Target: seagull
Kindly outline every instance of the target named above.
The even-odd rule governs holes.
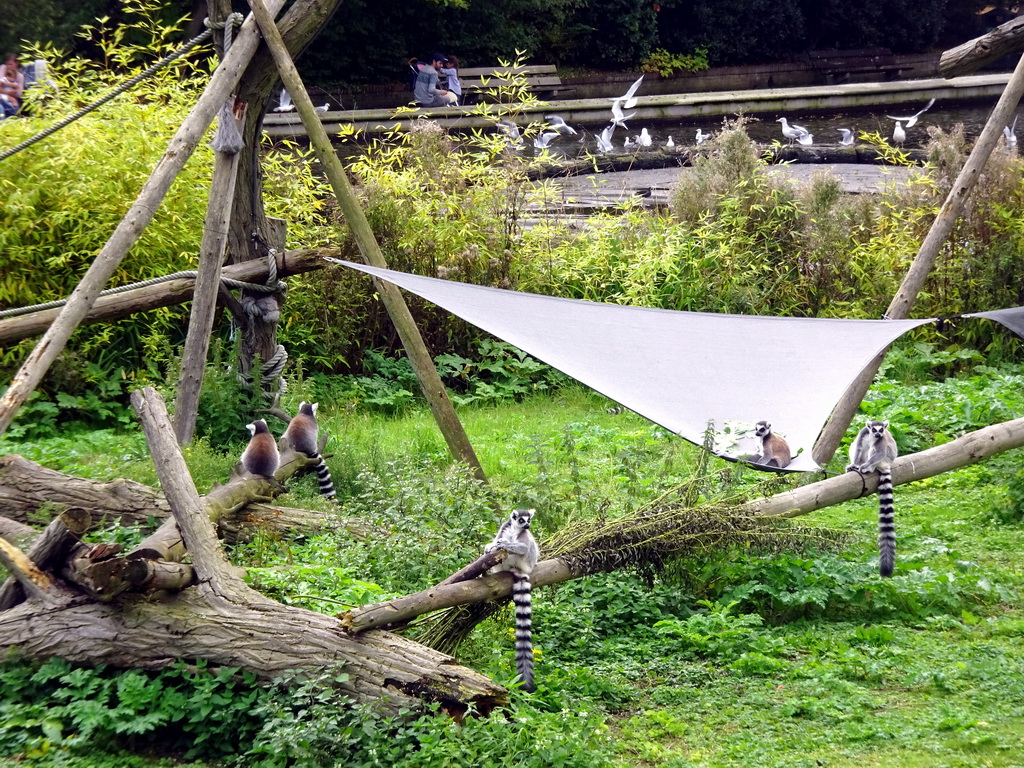
[[[624,141],[623,147],[627,149],[632,148],[636,143],[628,135]]]
[[[711,134],[704,134],[701,128],[698,128],[695,136],[696,142],[697,147],[706,141],[711,138]]]
[[[902,146],[906,138],[906,133],[901,122],[896,120],[893,136],[893,140],[895,144]]]
[[[646,147],[650,147],[652,144],[652,139],[649,133],[647,128],[642,128],[641,132],[638,138],[638,142],[639,146]]]
[[[295,107],[290,96],[290,95],[286,89],[282,88],[279,97],[279,105],[273,109],[274,112],[286,112],[295,110]]]
[[[548,127],[561,134],[569,134],[576,135],[577,131],[566,123],[562,117],[557,115],[548,115],[544,117],[549,123]]]
[[[611,110],[612,114],[612,124],[627,128],[625,121],[635,116],[637,112],[633,112],[628,115],[624,114],[622,106],[620,101],[617,100],[613,102]]]
[[[843,128],[839,128],[838,131],[842,134],[842,138],[840,142],[840,146],[849,146],[853,145],[854,141],[853,131],[851,129]]]
[[[810,132],[805,132],[805,133],[797,137],[797,142],[804,146],[811,146],[813,143],[813,136]]]
[[[926,106],[912,116],[906,117],[901,117],[886,115],[886,117],[895,121],[905,123],[905,128],[910,128],[914,126],[922,114],[932,107],[935,102],[935,98],[932,98],[926,105]]]
[[[534,140],[534,147],[537,149],[546,149],[552,140],[560,135],[557,131],[545,131],[538,135]]]
[[[1017,143],[1017,138],[1015,134],[1015,127],[1017,120],[1017,116],[1015,116],[1012,124],[1004,127],[1003,132],[1008,151],[1012,151],[1016,149]]]
[[[608,153],[614,150],[611,142],[614,129],[614,123],[602,129],[604,130],[597,137],[598,151],[602,153]]]
[[[644,78],[643,74],[630,87],[625,94],[612,100],[613,104],[617,102],[622,102],[622,107],[625,109],[631,109],[636,105],[637,101],[635,94]]]
[[[510,145],[517,147],[522,147],[522,142],[521,135],[517,124],[508,117],[501,117],[495,127],[506,136]]]
[[[667,148],[674,148],[675,144],[672,136],[670,135],[669,135],[665,144],[666,149]]]
[[[321,106],[319,106],[315,107],[315,111],[323,113],[329,111],[329,103],[326,103]]]
[[[785,138],[789,139],[790,146],[791,144],[802,136],[809,133],[806,128],[796,125],[790,126],[787,121],[787,118],[783,117],[776,120],[782,124],[782,132]]]

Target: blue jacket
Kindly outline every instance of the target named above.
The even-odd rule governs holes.
[[[441,90],[438,85],[439,79],[439,74],[431,64],[424,64],[417,75],[413,91],[415,101],[422,104],[428,104],[432,103],[441,96]]]

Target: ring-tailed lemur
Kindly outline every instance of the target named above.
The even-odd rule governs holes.
[[[300,403],[299,410],[286,429],[284,436],[295,450],[317,460],[314,470],[318,477],[320,495],[334,499],[336,494],[331,476],[328,468],[318,449],[318,423],[316,417],[318,403],[308,403],[304,401]]]
[[[241,457],[241,462],[245,470],[252,474],[268,477],[273,477],[280,465],[280,458],[276,441],[270,433],[265,420],[261,419],[247,425],[250,432],[251,438]]]
[[[894,569],[896,545],[894,518],[894,502],[891,469],[891,465],[898,454],[897,444],[888,429],[888,421],[869,421],[860,431],[850,447],[850,462],[846,471],[856,471],[861,474],[877,471],[878,475],[879,517],[878,516],[880,562],[879,571],[883,577],[891,576]]]
[[[761,447],[760,454],[755,463],[771,467],[784,468],[792,461],[792,455],[788,444],[785,439],[771,431],[771,423],[763,420],[756,423],[755,428],[755,435],[759,438]]]
[[[499,529],[494,539],[485,548],[485,554],[502,548],[507,554],[505,559],[491,569],[490,574],[510,570],[514,579],[512,599],[515,606],[515,645],[517,670],[523,682],[522,688],[529,693],[535,690],[533,666],[531,584],[529,576],[539,560],[539,548],[529,529],[535,509],[515,509]]]

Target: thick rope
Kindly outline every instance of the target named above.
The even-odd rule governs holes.
[[[207,29],[164,58],[92,103],[12,148],[0,153],[0,162],[58,131],[130,89],[140,82],[150,77],[164,67],[183,56],[193,48],[204,42],[212,35],[212,29],[216,25],[207,21]],[[241,14],[231,14],[225,22],[237,25],[241,19]],[[238,16],[238,21],[232,18]]]

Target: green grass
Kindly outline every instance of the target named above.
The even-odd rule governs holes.
[[[896,490],[898,557],[895,578],[879,579],[875,546],[877,498],[871,497],[819,511],[798,521],[847,532],[842,550],[769,553],[739,549],[705,553],[674,564],[651,582],[633,573],[604,574],[537,591],[534,603],[539,691],[531,696],[514,692],[509,717],[494,716],[454,729],[443,715],[363,727],[367,716],[344,700],[326,699],[314,705],[279,691],[261,691],[250,714],[269,729],[236,748],[263,750],[213,761],[209,765],[327,765],[832,766],[1024,766],[1024,568],[1024,524],[1010,491],[1020,471],[1020,451]],[[334,614],[342,603],[370,602],[429,586],[477,555],[498,523],[493,506],[536,505],[540,540],[575,516],[624,515],[692,474],[698,450],[634,414],[607,415],[608,401],[578,387],[512,404],[462,408],[459,413],[491,483],[486,488],[450,466],[443,441],[425,408],[387,417],[321,409],[321,426],[332,435],[329,464],[340,492],[341,516],[364,524],[370,535],[354,539],[344,528],[288,539],[264,536],[229,553],[260,589],[286,602]],[[101,479],[127,475],[152,483],[140,436],[105,433],[1,446],[71,472]],[[109,739],[22,753],[21,765],[151,765],[162,747],[139,736],[130,758],[108,750]],[[505,683],[513,678],[509,613],[481,625],[459,651],[459,660]],[[224,479],[244,443],[220,448],[197,444],[186,457],[201,486]],[[39,725],[17,724],[9,709],[0,709],[0,743],[40,743]],[[281,503],[327,509],[310,481],[303,481]],[[763,478],[759,472],[733,472],[732,489]],[[896,410],[920,395],[886,391]],[[917,423],[918,439],[927,439],[927,424]],[[258,762],[291,754],[291,762]],[[136,714],[121,713],[129,728]]]

